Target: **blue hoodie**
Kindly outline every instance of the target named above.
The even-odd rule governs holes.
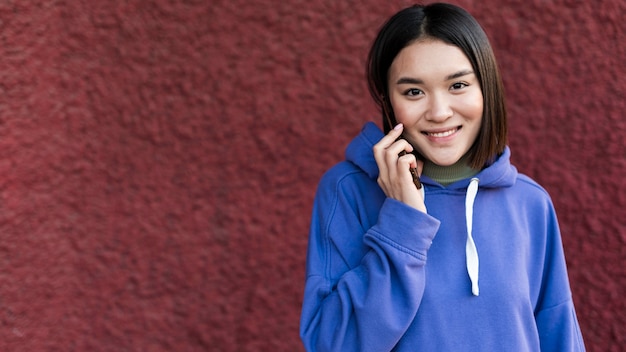
[[[320,181],[313,208],[306,268],[307,273],[300,329],[302,341],[308,351],[585,351],[572,300],[557,220],[549,194],[535,182],[520,173],[510,164],[508,147],[495,163],[481,171],[472,179],[461,180],[445,187],[424,176],[426,214],[386,196],[377,184],[378,170],[371,147],[383,137],[382,131],[373,123],[368,123],[346,149],[346,159],[329,170]]]

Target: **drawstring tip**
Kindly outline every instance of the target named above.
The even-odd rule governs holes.
[[[479,296],[479,289],[477,285],[475,286],[473,286],[472,289],[472,294],[475,296]]]

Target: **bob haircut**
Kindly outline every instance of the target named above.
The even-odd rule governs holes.
[[[404,9],[394,15],[383,25],[370,50],[367,61],[367,75],[370,94],[383,112],[382,124],[386,135],[397,122],[388,98],[388,71],[394,59],[402,49],[418,40],[425,39],[433,39],[442,41],[460,48],[469,60],[480,84],[483,95],[483,113],[481,127],[476,139],[468,152],[469,166],[479,170],[493,163],[497,157],[503,153],[507,143],[507,117],[503,85],[494,54],[486,34],[476,20],[465,10],[454,5],[442,3],[435,3],[427,5],[415,5]]]

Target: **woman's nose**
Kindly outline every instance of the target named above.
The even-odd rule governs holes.
[[[444,121],[448,118],[453,115],[453,111],[449,99],[445,95],[441,94],[434,94],[430,96],[428,111],[426,117],[428,120],[437,122]]]

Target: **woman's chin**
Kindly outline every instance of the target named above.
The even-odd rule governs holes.
[[[461,156],[458,157],[454,156],[450,156],[448,157],[440,157],[428,158],[429,161],[438,166],[444,167],[449,166],[451,166],[455,164],[460,160]]]

